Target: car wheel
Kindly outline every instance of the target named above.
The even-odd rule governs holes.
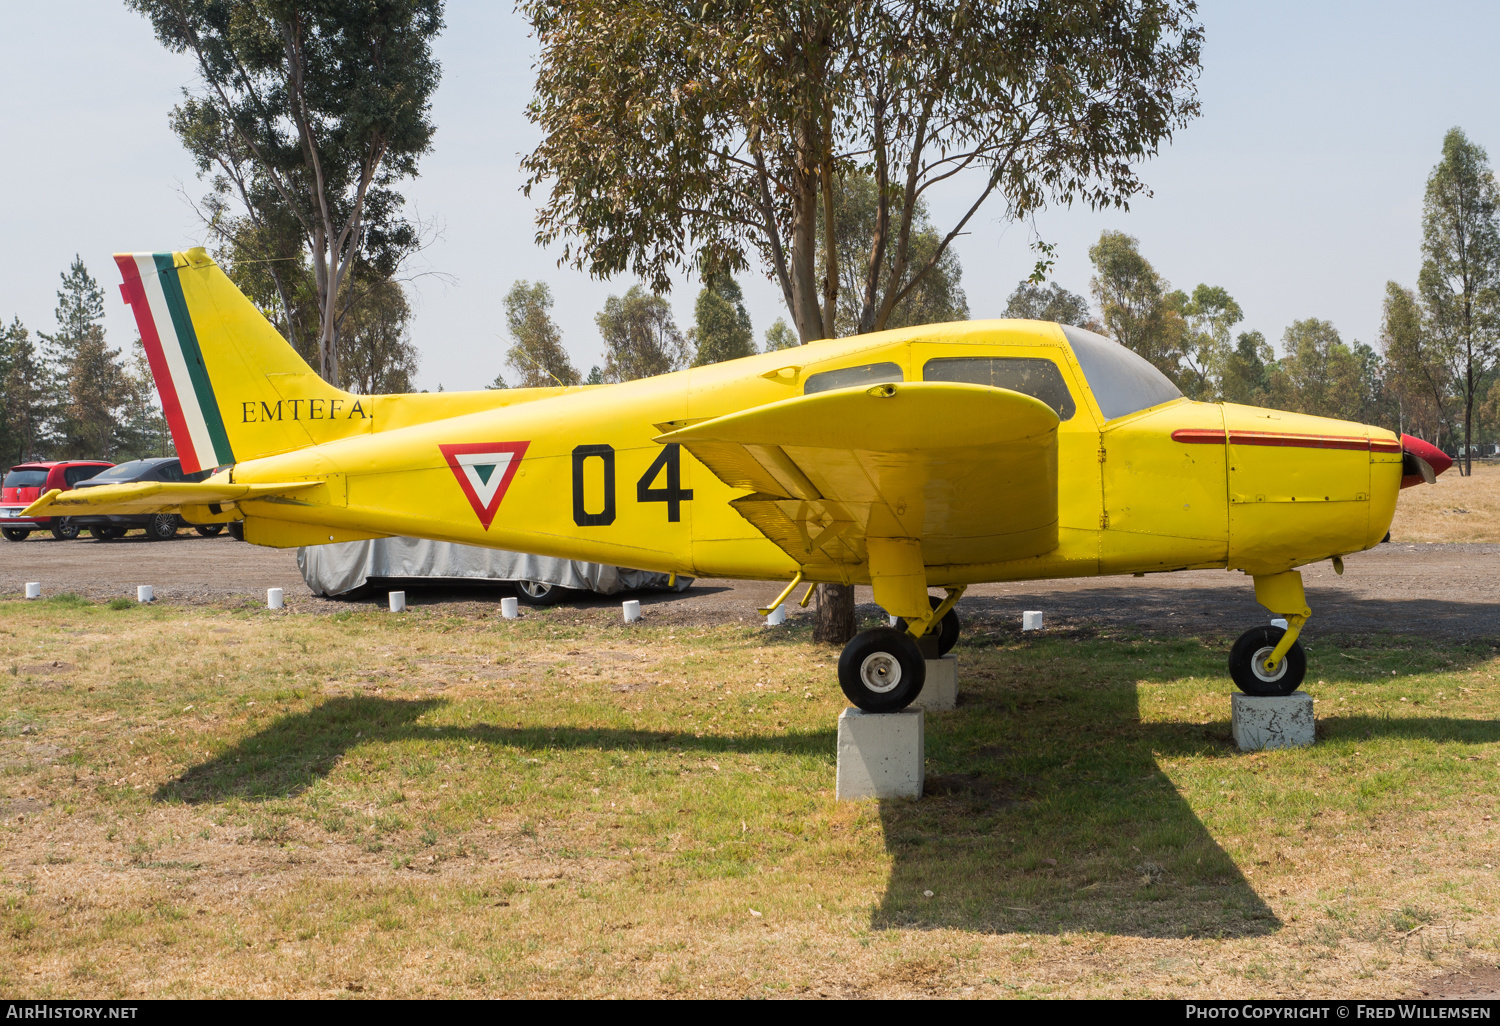
[[[571,593],[570,589],[542,582],[524,581],[515,581],[514,585],[517,597],[523,603],[533,606],[549,606],[559,604],[567,600]]]
[[[89,533],[94,540],[101,542],[113,541],[123,536],[124,532],[121,528],[105,525],[88,527]]]
[[[6,528],[1,532],[6,540],[13,542],[20,542],[26,540],[30,534],[29,530]]]
[[[149,540],[158,541],[168,540],[175,537],[181,522],[177,514],[164,514],[153,515],[147,526],[146,533]]]
[[[194,527],[195,532],[202,537],[209,538],[218,536],[222,531],[224,525],[217,524],[211,525],[198,525]]]
[[[58,540],[72,540],[77,538],[80,532],[79,527],[69,519],[63,518],[56,518],[51,526],[51,535]]]

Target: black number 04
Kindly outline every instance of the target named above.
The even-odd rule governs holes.
[[[616,520],[615,450],[608,444],[579,445],[572,451],[572,469],[573,513],[576,526],[609,526]],[[674,523],[681,521],[681,503],[693,499],[693,490],[681,488],[680,444],[668,442],[637,483],[637,501],[641,503],[662,502],[667,504],[667,521]],[[592,457],[602,462],[604,508],[598,512],[589,512],[586,507],[584,483],[585,462]],[[664,487],[653,487],[653,483],[661,476],[665,477]]]

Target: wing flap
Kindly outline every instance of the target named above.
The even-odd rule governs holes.
[[[731,503],[738,512],[802,566],[858,564],[867,560],[865,538],[918,538],[928,565],[1001,561],[1049,552],[1057,545],[1057,414],[1037,399],[1009,390],[959,383],[913,382],[838,390],[789,399],[688,426],[657,438],[658,442],[679,442],[729,486],[754,492]]]
[[[27,507],[22,515],[35,516],[102,514],[124,515],[174,512],[187,505],[221,505],[249,499],[291,494],[323,485],[322,480],[286,483],[252,484],[173,482],[144,482],[104,485],[67,491],[51,490]]]

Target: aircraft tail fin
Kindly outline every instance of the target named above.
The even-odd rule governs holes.
[[[355,396],[324,382],[200,247],[184,253],[127,253],[114,255],[123,276],[122,293],[135,315],[166,419],[185,472],[216,468],[372,430],[372,409],[370,397]]]

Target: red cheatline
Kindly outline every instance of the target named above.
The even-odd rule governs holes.
[[[1296,447],[1384,452],[1401,452],[1399,443],[1357,437],[1250,431],[1233,431],[1227,433],[1227,439],[1231,444],[1279,447]],[[1226,439],[1226,431],[1214,429],[1179,429],[1170,435],[1174,441],[1189,444],[1223,444]]]

